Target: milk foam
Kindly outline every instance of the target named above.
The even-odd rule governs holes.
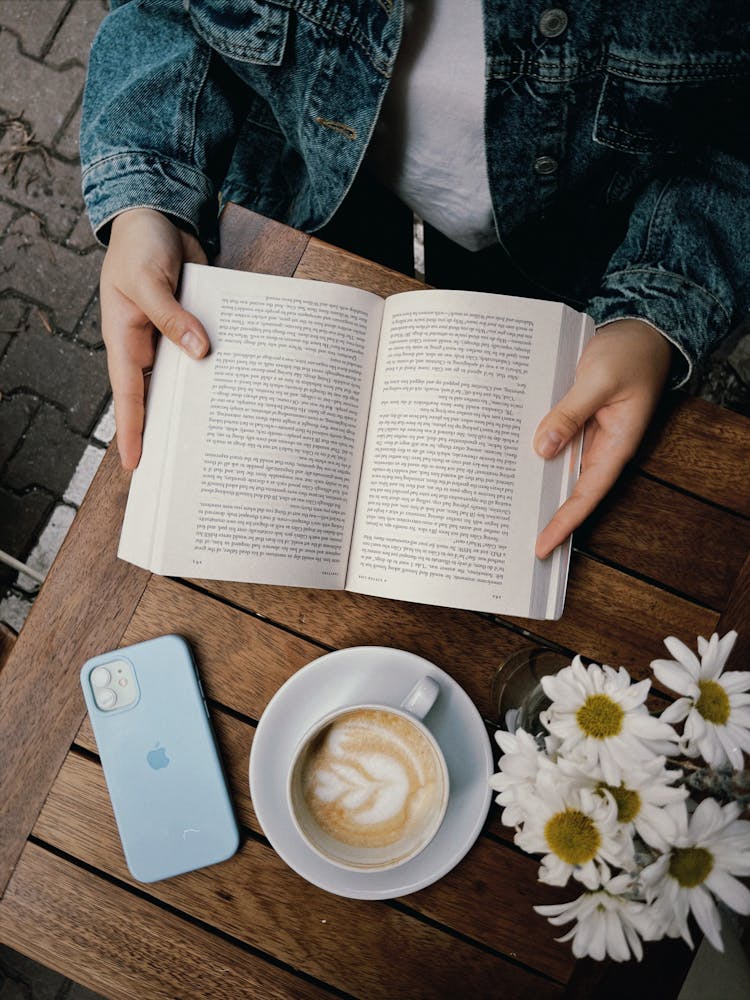
[[[414,836],[427,827],[442,802],[441,769],[435,753],[429,741],[418,728],[397,714],[377,709],[360,709],[340,717],[312,742],[302,765],[302,791],[305,803],[315,821],[327,834],[348,845],[360,847],[383,847]]]

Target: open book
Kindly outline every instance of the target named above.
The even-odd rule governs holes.
[[[197,363],[162,338],[149,391],[142,460],[133,475],[118,556],[159,574],[335,589],[439,605],[539,618],[557,618],[562,614],[570,550],[569,541],[542,562],[534,557],[535,537],[571,490],[579,469],[580,442],[546,463],[533,452],[531,442],[538,422],[572,384],[576,364],[594,326],[590,318],[560,304],[483,293],[423,290],[382,297],[347,286],[187,264],[182,275],[181,302],[202,321],[213,343],[209,357]]]

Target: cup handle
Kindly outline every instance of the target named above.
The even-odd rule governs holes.
[[[426,676],[417,682],[401,703],[400,708],[421,720],[425,717],[432,707],[440,692],[440,686],[432,677]]]

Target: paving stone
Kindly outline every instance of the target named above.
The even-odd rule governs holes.
[[[66,5],[66,0],[8,0],[0,5],[0,25],[13,31],[20,37],[21,44],[25,52],[38,57],[43,55],[54,32],[59,19]]]
[[[46,576],[50,569],[65,538],[76,513],[76,508],[64,504],[58,504],[55,508],[36,545],[26,560],[28,566]],[[38,581],[24,573],[19,573],[16,585],[23,591],[35,592],[39,587]]]
[[[0,390],[9,393],[16,389],[29,390],[65,408],[65,420],[72,431],[88,436],[93,428],[109,395],[109,386],[105,351],[92,351],[83,346],[46,331],[37,311],[33,310],[27,327],[22,334],[13,339],[0,368]]]
[[[20,497],[12,493],[7,489],[0,487],[0,548],[18,559],[23,560],[32,547],[54,503],[54,498],[48,493],[42,490],[33,490]],[[6,576],[11,577],[15,576],[15,572],[11,571]]]
[[[87,250],[99,245],[95,237],[87,214],[83,211],[80,215],[73,230],[66,241],[66,244],[78,250]]]
[[[12,220],[17,210],[15,207],[5,202],[0,202],[0,233],[2,233],[8,226]]]
[[[77,163],[68,163],[36,150],[23,158],[14,181],[8,173],[0,173],[0,197],[9,202],[32,211],[39,219],[43,218],[48,235],[60,242],[65,239],[74,227],[84,209],[81,193],[80,168]],[[0,141],[0,152],[11,143],[6,137]]]
[[[23,119],[30,124],[36,141],[49,146],[67,120],[82,91],[85,74],[83,67],[75,64],[61,70],[36,61],[21,53],[16,37],[8,31],[0,29],[0,65],[3,69],[2,108],[11,115],[22,115]],[[2,4],[0,10],[4,12],[9,4]]]
[[[59,154],[70,159],[79,160],[79,137],[81,122],[82,109],[80,103],[73,117],[60,136],[54,146],[55,151]]]
[[[87,62],[90,48],[99,25],[107,12],[107,4],[102,0],[77,0],[61,25],[45,58],[45,63],[59,65],[77,59],[84,66]]]
[[[114,437],[116,431],[114,413],[114,404],[111,400],[106,410],[96,427],[92,435],[92,438],[103,443],[108,445]]]
[[[32,601],[29,596],[10,593],[0,600],[0,621],[8,625],[17,632],[21,630],[32,607]],[[0,988],[0,1000],[4,995]],[[0,982],[2,982],[2,975],[0,971]]]
[[[94,291],[97,287],[103,252],[95,250],[83,255],[45,239],[39,220],[27,213],[13,224],[0,244],[0,256],[8,263],[0,276],[0,291],[13,291],[36,301],[41,296],[44,304],[52,309],[54,323],[65,331],[72,332],[85,310]]]
[[[9,295],[4,297],[0,298],[0,331],[14,333],[21,329],[27,312],[29,308],[28,304],[22,300]]]
[[[6,463],[22,438],[40,404],[38,398],[26,394],[20,393],[12,396],[6,396],[0,399],[0,469]]]
[[[2,359],[13,336],[9,333],[6,333],[0,330],[0,362]]]
[[[69,991],[64,996],[64,1000],[103,1000],[103,998],[98,994],[76,983],[73,983]]]
[[[90,302],[74,332],[75,337],[91,347],[98,347],[102,345],[100,314],[99,297],[97,293]]]
[[[77,507],[81,504],[105,454],[104,448],[88,444],[63,495],[63,500],[67,503]]]
[[[57,496],[62,496],[85,449],[86,443],[84,439],[69,428],[62,413],[47,403],[43,403],[34,417],[18,448],[6,466],[3,478],[5,484],[15,491],[21,491],[33,487],[43,487]]]

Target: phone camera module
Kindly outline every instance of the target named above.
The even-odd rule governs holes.
[[[102,711],[120,711],[128,708],[136,703],[139,697],[139,688],[133,665],[123,657],[117,657],[96,665],[90,670],[89,677],[90,689],[97,708]]]

